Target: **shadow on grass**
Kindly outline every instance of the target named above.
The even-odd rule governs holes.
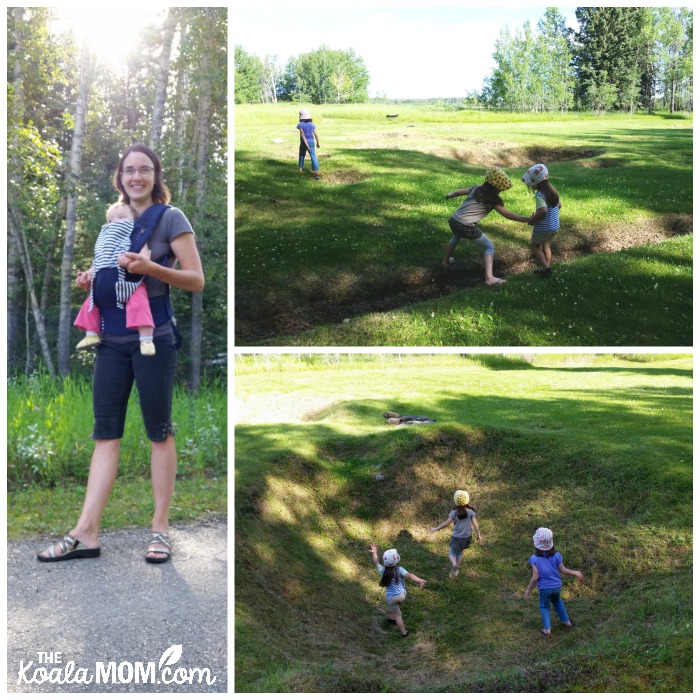
[[[470,659],[487,675],[534,663],[544,655],[556,667],[577,645],[576,637],[563,637],[557,646],[542,650],[531,645],[539,623],[535,604],[524,606],[513,593],[525,587],[531,532],[544,523],[554,530],[568,565],[586,570],[587,581],[566,604],[574,615],[600,599],[598,606],[660,568],[668,573],[690,566],[690,551],[684,545],[668,563],[659,556],[672,546],[664,541],[639,541],[638,523],[662,512],[667,523],[674,508],[687,506],[691,495],[689,442],[670,435],[676,423],[668,414],[690,410],[690,391],[654,389],[637,410],[623,410],[624,393],[611,392],[595,403],[584,393],[554,401],[490,398],[474,400],[473,410],[486,418],[497,415],[518,424],[526,414],[533,431],[480,430],[452,424],[392,429],[371,438],[344,436],[327,424],[304,427],[313,433],[313,451],[296,452],[297,439],[281,450],[276,436],[271,454],[264,450],[266,426],[238,426],[236,448],[259,456],[254,478],[236,489],[236,615],[244,623],[236,639],[240,690],[375,692],[389,690],[385,674],[403,669],[408,688],[438,686],[446,673]],[[383,595],[366,548],[374,540],[381,550],[397,546],[406,569],[430,581],[423,591],[410,586],[404,617],[414,636],[405,641],[383,623]],[[463,577],[452,583],[446,579],[447,532],[435,537],[415,534],[444,520],[455,488],[469,489],[487,542],[466,552]],[[646,427],[645,441],[664,438],[664,450],[688,455],[683,472],[635,460],[635,445],[625,445],[651,407],[658,418]],[[581,434],[571,441],[547,439],[542,430],[566,431],[564,419],[586,405],[593,429],[610,421],[616,429],[583,450]],[[431,403],[441,416],[462,417],[471,398],[456,391]],[[359,421],[382,414],[377,401],[340,406]],[[263,687],[269,669],[290,668],[281,688]],[[615,629],[633,624],[631,609],[616,610]],[[470,636],[453,620],[456,608],[469,616]],[[589,644],[613,631],[607,628],[589,633]],[[385,479],[375,479],[378,458]],[[645,566],[638,565],[643,544]],[[616,445],[615,458],[605,456]],[[690,432],[687,419],[680,432]]]
[[[438,266],[450,236],[447,220],[459,202],[445,202],[443,189],[482,181],[483,166],[466,167],[458,161],[416,151],[378,149],[346,150],[336,152],[324,172],[356,173],[358,182],[338,185],[299,177],[292,163],[269,158],[260,159],[248,151],[237,152],[236,297],[236,331],[238,344],[249,344],[279,334],[295,335],[324,322],[334,322],[369,312],[405,308],[421,300],[444,296],[458,289],[483,284],[483,264],[480,250],[464,242],[457,252],[467,263],[455,273]],[[691,215],[664,210],[674,198],[691,198],[692,172],[674,167],[673,160],[655,161],[653,144],[648,146],[647,163],[618,169],[614,197],[624,199],[625,205],[644,209],[658,205],[649,199],[648,182],[675,183],[673,193],[657,188],[659,214],[648,227],[621,222],[592,229],[565,221],[555,252],[558,260],[658,241],[693,229]],[[532,267],[528,228],[491,215],[483,226],[496,245],[496,274],[512,274]],[[561,165],[557,186],[579,200],[601,199],[601,180],[575,161]],[[669,134],[663,130],[648,130],[656,137]],[[679,181],[688,183],[679,192]]]

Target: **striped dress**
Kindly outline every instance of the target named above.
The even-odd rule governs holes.
[[[142,283],[143,279],[134,282],[125,280],[126,270],[117,264],[118,256],[129,251],[131,244],[131,237],[134,227],[134,221],[124,221],[105,224],[102,228],[96,242],[93,263],[93,275],[92,279],[90,309],[94,306],[93,290],[95,280],[100,270],[117,267],[116,295],[117,307],[122,309],[131,296]]]

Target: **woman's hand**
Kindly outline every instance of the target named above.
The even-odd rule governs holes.
[[[93,268],[90,268],[89,270],[78,273],[76,277],[76,285],[81,289],[86,291],[90,289],[91,282],[93,274]]]
[[[117,262],[120,266],[125,268],[129,273],[143,275],[149,274],[151,268],[150,253],[148,256],[132,252],[126,252],[117,257]]]

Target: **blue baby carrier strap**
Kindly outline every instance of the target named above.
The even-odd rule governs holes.
[[[166,210],[171,209],[171,205],[159,204],[153,204],[134,221],[134,228],[131,235],[131,243],[129,251],[138,253],[150,240],[156,227]],[[102,327],[104,333],[121,334],[132,332],[126,329],[125,318],[125,310],[117,308],[116,304],[100,309],[102,317]],[[158,297],[149,297],[149,302],[154,321],[154,326],[158,327],[172,318],[173,310],[169,295],[169,287],[167,284],[165,295]],[[116,282],[117,270],[116,268],[99,271],[99,283],[105,283],[111,286]],[[125,281],[136,282],[143,280],[145,276],[126,272]],[[161,265],[168,266],[169,258],[167,254],[155,262]]]
[[[153,234],[156,227],[165,211],[172,208],[170,205],[160,204],[153,204],[134,220],[134,228],[131,235],[131,243],[129,251],[137,253],[148,243]]]

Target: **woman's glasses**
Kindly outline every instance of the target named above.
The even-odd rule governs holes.
[[[128,176],[134,176],[137,172],[142,176],[146,176],[151,174],[154,170],[154,168],[150,166],[144,166],[139,168],[129,167],[123,169],[122,174]]]

